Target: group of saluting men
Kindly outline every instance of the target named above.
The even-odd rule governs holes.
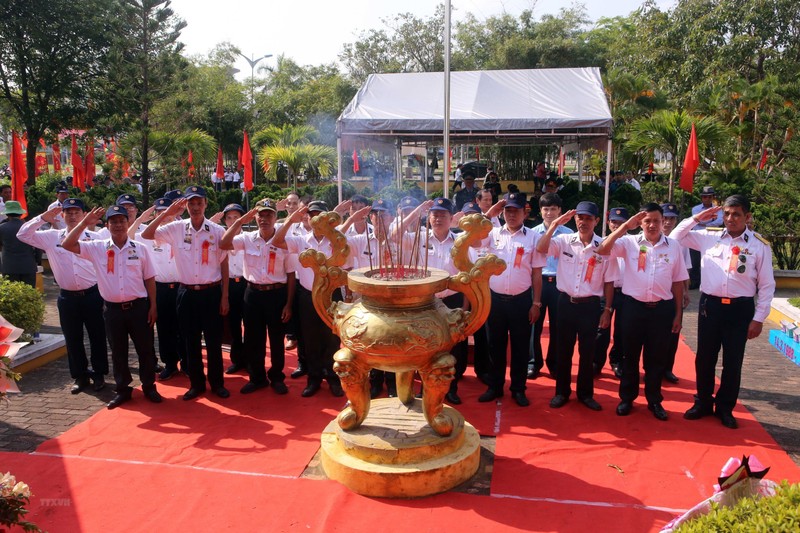
[[[577,400],[591,410],[602,410],[593,393],[593,377],[604,367],[613,317],[615,332],[610,364],[620,381],[617,415],[628,416],[638,395],[642,359],[647,407],[658,420],[667,420],[661,389],[662,379],[676,380],[672,370],[687,295],[688,249],[700,251],[701,267],[695,404],[683,415],[689,420],[715,414],[727,428],[738,426],[732,412],[738,397],[746,340],[759,336],[775,289],[770,245],[751,229],[750,202],[742,195],[729,196],[720,206],[707,206],[679,223],[676,205],[647,203],[632,217],[621,207],[608,212],[610,234],[603,239],[594,232],[601,219],[597,204],[585,201],[565,213],[557,193],[544,193],[538,201],[543,222],[532,229],[524,226],[529,206],[523,193],[508,193],[492,206],[468,201],[457,214],[452,202],[444,197],[422,202],[407,196],[395,207],[387,200],[369,201],[358,194],[334,209],[348,218],[340,228],[352,250],[346,268],[378,267],[377,250],[394,255],[392,262],[405,262],[408,254],[427,257],[427,266],[457,273],[450,254],[459,217],[477,212],[494,223],[489,236],[470,252],[473,260],[491,252],[507,263],[504,273],[490,278],[491,310],[486,323],[475,335],[475,372],[488,388],[477,401],[489,402],[504,396],[508,368],[510,397],[520,406],[528,406],[527,380],[537,378],[545,363],[556,384],[550,408],[561,408],[571,399],[573,350],[578,343]],[[158,328],[162,381],[183,370],[191,381],[182,399],[190,401],[209,390],[220,398],[227,398],[222,357],[223,317],[227,317],[232,335],[230,373],[246,369],[250,378],[240,392],[245,395],[267,387],[286,395],[284,335],[296,332],[299,364],[292,377],[308,375],[302,397],[314,396],[326,380],[332,396],[344,395],[332,361],[340,341],[316,314],[311,296],[314,272],[298,263],[297,256],[308,248],[331,254],[331,243],[310,225],[311,217],[330,210],[323,201],[301,200],[293,193],[279,202],[260,200],[250,212],[233,203],[210,219],[206,217],[207,200],[204,188],[192,185],[184,191],[171,191],[139,215],[135,197],[123,194],[112,207],[87,210],[80,198],[61,198],[47,212],[25,223],[17,238],[45,251],[60,289],[58,307],[76,394],[89,386],[101,390],[108,368],[106,337],[112,353],[115,395],[108,405],[110,410],[132,399],[132,378],[128,363],[128,338],[134,342],[144,397],[158,404],[153,327]],[[453,348],[457,372],[445,399],[459,405],[458,386],[467,365],[466,340]],[[393,375],[374,370],[370,376],[372,397],[381,394],[384,382],[390,396],[396,394]],[[437,295],[451,309],[465,305],[462,294],[446,291]],[[549,315],[550,343],[545,356],[540,343],[545,314]],[[719,390],[714,391],[715,366],[722,348],[723,368]],[[91,369],[83,344],[84,325],[90,337]],[[347,300],[359,297],[343,286],[336,297]],[[266,369],[266,340],[270,345],[270,369]],[[207,369],[203,363],[201,337],[205,342]],[[104,217],[107,228],[93,231]],[[257,229],[242,231],[252,221]],[[718,220],[724,227],[706,227]],[[573,220],[577,232],[565,227]],[[289,214],[279,222],[278,211]]]

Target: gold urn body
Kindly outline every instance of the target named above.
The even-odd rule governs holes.
[[[490,308],[489,277],[505,270],[505,262],[490,254],[473,263],[469,259],[468,250],[487,237],[492,227],[491,222],[478,214],[463,217],[458,225],[465,231],[456,240],[451,253],[459,273],[452,276],[440,269],[427,269],[423,274],[398,279],[378,274],[378,269],[362,268],[348,272],[343,269],[349,250],[346,239],[336,228],[340,221],[339,214],[329,212],[313,217],[312,228],[330,240],[333,249],[330,257],[311,249],[300,255],[301,264],[314,270],[313,301],[318,314],[341,339],[342,347],[334,356],[334,370],[340,378],[350,404],[337,417],[338,424],[344,431],[357,429],[366,419],[370,409],[369,372],[371,368],[395,372],[399,400],[408,407],[414,403],[412,384],[414,372],[419,372],[423,385],[422,409],[426,421],[438,436],[448,436],[453,432],[454,420],[443,409],[443,401],[455,372],[455,358],[448,352],[454,345],[476,331],[486,320]],[[462,292],[469,303],[469,311],[448,308],[434,295],[446,289]],[[360,297],[355,303],[333,302],[331,296],[335,289],[345,284]]]

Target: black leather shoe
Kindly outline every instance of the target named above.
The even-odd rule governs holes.
[[[659,420],[664,421],[668,420],[668,416],[662,405],[659,402],[654,404],[648,404],[648,408],[653,414],[655,418]]]
[[[484,384],[488,386],[491,381],[491,376],[487,373],[481,373],[477,375],[479,381]]]
[[[88,376],[87,376],[76,379],[74,384],[70,389],[71,394],[77,394],[90,386],[90,380]]]
[[[163,398],[160,394],[156,389],[149,389],[151,390],[144,391],[144,395],[150,402],[155,403],[162,403]]]
[[[178,368],[171,368],[167,367],[158,374],[158,379],[161,381],[165,381],[175,376],[178,372]]]
[[[672,372],[666,372],[663,377],[664,379],[665,380],[671,383],[676,384],[679,382],[679,378]]]
[[[387,385],[387,395],[389,398],[393,398],[397,397],[397,392],[396,385]]]
[[[569,400],[568,396],[560,395],[555,395],[551,400],[549,404],[551,408],[560,408],[564,406]]]
[[[269,386],[268,382],[261,383],[251,382],[247,382],[240,390],[240,394],[250,394],[260,389],[265,388]]]
[[[182,396],[183,400],[188,401],[196,398],[205,392],[205,388],[201,389],[195,388],[191,388]]]
[[[590,409],[594,411],[601,411],[602,407],[594,398],[591,397],[579,399],[580,403],[581,403]]]
[[[621,365],[612,365],[612,367],[614,374],[617,379],[622,379],[623,374],[622,370]]]
[[[104,389],[106,384],[103,376],[101,374],[101,376],[93,378],[93,382],[92,389],[96,392],[98,392]]]
[[[307,375],[307,370],[302,366],[300,366],[289,375],[293,379],[297,379],[306,375]]]
[[[540,370],[535,368],[531,369],[529,369],[527,373],[527,379],[529,379],[534,380],[538,378],[540,374]]]
[[[284,395],[289,393],[288,388],[283,381],[272,381],[271,386],[276,393],[280,395]]]
[[[522,407],[526,407],[530,405],[530,402],[523,391],[518,391],[511,394],[512,398],[518,405]]]
[[[503,396],[503,392],[497,390],[493,388],[489,388],[483,394],[479,396],[478,401],[484,403],[492,401]]]
[[[616,409],[616,414],[619,416],[626,416],[630,414],[633,406],[631,402],[621,401],[618,405]]]
[[[226,369],[225,374],[233,374],[240,371],[245,369],[245,366],[240,364],[232,364]]]
[[[720,419],[723,426],[732,429],[736,429],[738,426],[737,421],[731,413],[718,413],[717,415]]]
[[[107,405],[107,409],[114,409],[131,400],[131,394],[124,394],[116,393],[112,399]]]
[[[158,362],[156,362],[156,364],[154,368],[155,373],[159,373],[164,370],[164,365]]]
[[[450,404],[455,405],[459,405],[463,402],[462,401],[456,392],[452,391],[449,391],[445,396],[445,400]]]
[[[713,414],[713,409],[710,407],[705,407],[697,403],[695,403],[691,408],[684,413],[683,418],[689,420],[696,420],[706,416],[709,416]]]
[[[302,397],[310,397],[316,394],[320,390],[321,386],[319,383],[309,383],[304,389],[301,394]]]
[[[230,392],[223,386],[213,389],[213,393],[217,396],[223,399],[230,397]]]
[[[373,399],[377,398],[382,392],[382,386],[379,384],[375,385],[371,385],[370,388],[370,398]]]

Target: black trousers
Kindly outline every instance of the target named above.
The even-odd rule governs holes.
[[[615,288],[614,300],[611,304],[614,310],[612,313],[614,334],[613,341],[610,352],[608,348],[611,341],[611,327],[607,328],[598,328],[596,337],[595,346],[594,364],[597,369],[602,369],[605,365],[607,359],[611,365],[621,365],[624,358],[623,328],[621,319],[625,303],[625,299],[620,288]],[[603,298],[603,310],[606,305]]]
[[[573,353],[577,338],[579,357],[579,366],[577,380],[577,398],[582,399],[591,398],[593,394],[593,370],[592,366],[595,349],[595,340],[601,312],[600,298],[584,303],[572,303],[567,293],[562,293],[559,298],[558,317],[558,356],[556,380],[556,395],[571,396],[571,376]]]
[[[454,357],[456,361],[455,370],[455,377],[450,386],[450,391],[457,392],[457,384],[462,378],[467,367],[468,351],[468,342],[466,339],[453,346],[450,352]],[[463,307],[464,295],[461,293],[456,293],[443,298],[442,301],[449,309],[457,309]]]
[[[665,374],[669,372],[673,372],[676,355],[680,337],[679,333],[671,333],[671,335],[667,351],[667,358],[666,365],[664,370]]]
[[[539,370],[546,364],[551,375],[556,375],[557,357],[557,305],[560,291],[556,288],[556,276],[543,276],[540,315],[534,326],[530,346],[530,356],[528,366],[533,369]],[[543,356],[541,337],[546,313],[549,317],[549,340],[547,354]]]
[[[623,371],[619,391],[620,399],[631,403],[638,397],[640,376],[639,367],[640,355],[642,360],[644,371],[645,396],[649,404],[661,403],[663,399],[661,391],[662,378],[667,365],[669,344],[672,334],[671,329],[675,314],[675,303],[674,299],[660,301],[654,305],[648,305],[629,296],[624,296],[625,303],[622,314],[623,341],[625,357],[623,361]]]
[[[157,317],[156,326],[159,342],[159,356],[165,367],[169,369],[177,369],[179,361],[183,370],[187,370],[185,347],[180,337],[180,329],[178,323],[177,307],[178,283],[166,283],[156,282],[156,291]]]
[[[35,288],[36,288],[36,272],[31,273],[22,273],[24,274],[16,273],[8,273],[2,274],[6,277],[11,281],[23,282]]]
[[[286,286],[268,291],[255,290],[248,286],[245,290],[243,299],[244,319],[244,350],[250,381],[259,384],[270,382],[283,382],[285,378],[283,370],[285,363],[285,352],[284,343],[285,325],[281,319],[282,310],[286,304],[288,291]],[[267,337],[269,338],[271,367],[267,374],[265,367]]]
[[[247,360],[243,340],[242,325],[243,327],[243,313],[245,292],[247,285],[246,280],[242,277],[238,278],[230,278],[229,283],[229,312],[227,316],[227,321],[230,337],[230,359],[233,364],[242,365],[247,365]]]
[[[302,345],[305,356],[305,363],[308,369],[308,384],[319,384],[323,378],[332,383],[339,384],[339,378],[333,371],[333,355],[339,348],[340,342],[338,337],[334,335],[331,329],[322,321],[313,305],[311,292],[298,284],[296,290],[296,297],[298,301],[299,317],[299,329],[298,342]]]
[[[690,254],[691,268],[689,272],[690,280],[690,289],[693,289],[699,287],[701,280],[701,254],[698,250],[690,249]]]
[[[108,352],[103,314],[103,301],[96,285],[82,291],[67,291],[62,289],[57,300],[57,305],[61,328],[64,335],[67,352],[70,374],[73,379],[78,379],[90,376],[97,378],[107,375],[109,370]],[[88,334],[90,345],[90,354],[92,371],[90,373],[84,342],[84,326]]]
[[[490,374],[493,365],[491,355],[488,339],[488,328],[485,322],[482,326],[473,333],[473,339],[474,343],[473,350],[473,364],[476,376],[486,375]]]
[[[511,344],[510,371],[510,392],[524,392],[526,387],[531,325],[528,319],[528,313],[532,305],[532,299],[531,290],[529,289],[517,295],[503,295],[491,291],[491,309],[487,321],[490,347],[493,365],[491,379],[491,387],[498,391],[502,391],[504,387],[507,362],[507,352],[509,340]]]
[[[111,350],[114,377],[116,386],[115,390],[118,394],[129,395],[132,389],[131,385],[132,377],[128,361],[129,337],[132,341],[138,357],[139,367],[139,376],[144,392],[155,388],[155,356],[153,342],[153,329],[147,322],[149,303],[148,298],[140,298],[131,302],[120,304],[106,302],[104,316],[106,331]]]
[[[191,290],[182,285],[178,290],[177,305],[179,326],[185,346],[187,358],[187,370],[192,388],[205,390],[206,377],[204,370],[202,357],[201,336],[205,339],[206,347],[208,381],[213,390],[223,386],[222,341],[222,318],[219,313],[219,309],[221,298],[221,289],[219,285],[200,290]]]
[[[710,407],[714,402],[718,413],[731,413],[737,401],[741,382],[741,372],[747,337],[748,327],[754,316],[755,306],[753,298],[739,298],[726,300],[701,293],[699,304],[698,331],[698,347],[695,362],[697,381],[697,400],[703,407]],[[719,388],[714,399],[714,377],[720,349],[722,349],[723,365]]]

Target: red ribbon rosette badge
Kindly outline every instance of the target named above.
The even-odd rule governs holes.
[[[207,265],[209,262],[209,254],[210,242],[206,240],[206,241],[203,242],[202,247],[202,254],[201,261],[203,265]]]
[[[274,274],[276,257],[276,254],[274,250],[269,251],[268,266],[268,274]]]
[[[646,266],[646,261],[647,247],[643,245],[639,248],[638,263],[638,271],[644,271]]]
[[[115,253],[113,249],[108,249],[107,252],[107,273],[112,274],[114,273],[115,255]]]
[[[514,262],[514,268],[520,268],[522,260],[524,253],[524,248],[522,247],[517,247],[516,250]]]
[[[586,282],[590,282],[592,278],[593,273],[597,260],[594,255],[588,259],[587,263],[587,267],[584,280]]]
[[[738,246],[733,246],[731,249],[731,255],[729,265],[728,269],[730,273],[736,270],[739,255],[741,250]]]

